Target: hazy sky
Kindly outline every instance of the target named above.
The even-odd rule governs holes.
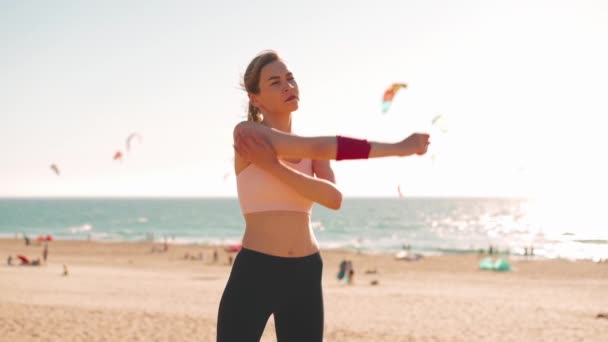
[[[0,196],[237,196],[234,175],[224,181],[224,173],[232,171],[232,128],[246,115],[246,94],[238,87],[246,65],[260,50],[275,49],[284,57],[300,85],[300,109],[294,113],[294,131],[303,135],[348,135],[394,142],[416,131],[431,130],[432,149],[427,156],[363,161],[333,162],[339,186],[346,196],[396,196],[399,183],[406,196],[549,196],[601,195],[606,189],[606,117],[608,113],[608,1],[487,1],[407,0],[371,1],[285,1],[1,1],[0,11]],[[407,82],[410,88],[399,92],[388,114],[381,114],[381,95],[391,82]],[[125,138],[132,132],[139,132],[144,139],[120,162],[111,160],[116,150],[124,150]],[[448,130],[445,134],[429,124],[438,113],[444,116]],[[48,166],[55,162],[63,173],[57,177]]]

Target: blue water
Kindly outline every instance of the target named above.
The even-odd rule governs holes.
[[[575,210],[573,205],[565,214],[555,207],[523,199],[457,198],[347,198],[338,212],[316,205],[313,209],[312,224],[319,242],[323,248],[348,248],[369,252],[392,253],[408,245],[415,251],[431,254],[474,252],[490,247],[516,255],[522,255],[526,246],[534,246],[535,255],[541,257],[579,259],[608,259],[608,230],[598,210]],[[104,241],[134,241],[149,240],[162,241],[165,237],[175,243],[191,243],[222,244],[238,242],[243,234],[244,221],[241,215],[237,198],[159,198],[93,199],[75,198],[71,199],[0,199],[0,237],[22,237],[24,233],[30,237],[51,234],[56,239],[90,239]]]

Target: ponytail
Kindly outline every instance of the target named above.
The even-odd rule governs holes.
[[[247,120],[251,122],[254,122],[258,123],[262,121],[263,120],[263,116],[259,109],[255,107],[249,101]]]

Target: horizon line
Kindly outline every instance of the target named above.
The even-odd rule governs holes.
[[[178,196],[170,195],[96,195],[87,196],[77,195],[71,196],[73,195],[33,196],[4,196],[0,195],[0,200],[9,200],[13,199],[17,200],[22,199],[238,199],[238,196],[218,196],[206,195],[196,196],[182,195]],[[422,195],[401,197],[384,195],[354,195],[352,196],[343,196],[344,199],[533,199],[529,196],[511,196],[499,195],[493,196],[483,195],[448,195],[444,196],[430,195]]]

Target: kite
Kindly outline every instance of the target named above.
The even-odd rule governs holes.
[[[398,185],[397,190],[400,198],[404,197],[403,193],[402,193],[400,185]]]
[[[440,136],[445,135],[448,131],[448,124],[444,116],[440,114],[434,117],[431,121],[432,126],[434,131],[436,128],[441,133]],[[433,163],[435,162],[438,156],[439,155],[435,152],[436,153],[432,153],[431,158]]]
[[[226,172],[225,174],[224,172],[223,179],[225,181],[226,181],[230,178],[231,174],[231,172]]]
[[[383,98],[382,109],[383,113],[386,113],[390,107],[392,103],[392,101],[397,92],[402,88],[406,88],[408,84],[402,83],[393,83],[384,93]]]
[[[137,139],[140,144],[142,141],[142,137],[138,133],[134,132],[127,137],[126,142],[126,148],[127,152],[129,152],[131,147],[131,142],[134,138],[138,138]]]
[[[441,115],[436,115],[432,120],[432,125],[435,126],[440,129],[442,133],[447,133],[447,123],[444,117],[440,114]]]
[[[114,155],[113,160],[118,160],[122,161],[122,152],[120,151],[116,151],[116,153]]]
[[[60,175],[60,172],[56,164],[51,164],[50,167],[55,173],[56,175]]]

